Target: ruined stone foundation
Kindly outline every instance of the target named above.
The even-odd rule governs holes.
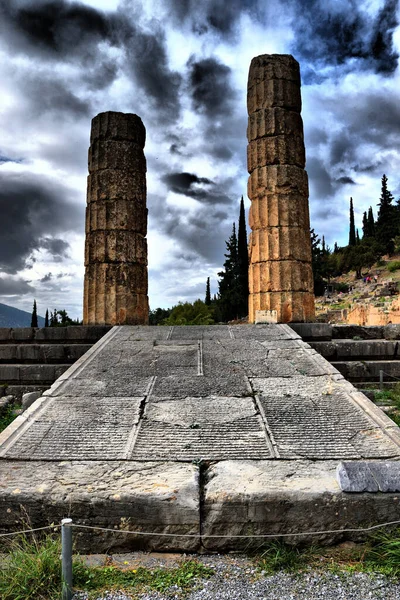
[[[87,193],[84,300],[84,325],[148,324],[147,235],[146,181],[146,161],[143,150],[145,143],[145,127],[138,115],[115,112],[107,112],[98,114],[92,121],[91,136],[89,152],[89,172]]]
[[[291,55],[262,55],[252,59],[248,82],[248,169],[250,176],[248,182],[248,195],[251,201],[249,223],[252,230],[249,246],[250,261],[249,272],[249,322],[255,322],[258,310],[276,310],[278,322],[291,322],[312,320],[314,316],[314,303],[308,199],[308,177],[305,169],[305,153],[301,113],[300,75],[299,64]]]

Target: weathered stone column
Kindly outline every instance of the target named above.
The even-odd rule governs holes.
[[[143,150],[145,143],[145,127],[138,115],[115,112],[104,112],[96,116],[92,121],[89,155],[89,173],[87,191],[84,298],[84,324],[97,325],[148,324],[148,305],[147,252],[146,161]]]
[[[308,321],[314,317],[314,303],[308,199],[308,177],[305,169],[305,153],[303,135],[303,125],[301,116],[300,71],[298,62],[291,55],[262,55],[252,59],[249,73],[248,88],[248,169],[250,176],[248,182],[248,195],[251,201],[249,223],[252,230],[249,245],[250,262],[249,271],[249,322],[255,322],[257,310],[276,310],[278,322]]]

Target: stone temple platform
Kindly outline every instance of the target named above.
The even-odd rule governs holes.
[[[18,531],[27,512],[34,528],[56,522],[69,515],[77,524],[109,528],[115,531],[76,529],[74,534],[79,549],[93,552],[119,548],[198,551],[217,551],[258,547],[266,540],[259,536],[285,533],[291,542],[317,541],[312,535],[296,537],[296,533],[357,528],[400,519],[399,501],[400,479],[400,430],[390,419],[340,375],[338,371],[306,344],[287,324],[195,327],[116,326],[58,379],[51,388],[0,435],[0,532]],[[326,543],[362,534],[338,533],[320,534],[318,541]],[[150,536],[128,535],[128,531],[152,532]]]

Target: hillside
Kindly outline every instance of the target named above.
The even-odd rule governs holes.
[[[390,323],[400,323],[400,254],[378,262],[370,269],[363,270],[363,279],[355,279],[355,271],[330,279],[331,287],[326,297],[316,297],[316,315],[318,321],[364,325],[384,325]],[[338,291],[347,286],[349,291]],[[370,275],[370,280],[363,280]]]
[[[22,327],[29,327],[31,323],[31,313],[0,303],[0,328],[7,327],[11,327],[15,328]],[[38,323],[39,327],[44,327],[45,318],[38,316]]]

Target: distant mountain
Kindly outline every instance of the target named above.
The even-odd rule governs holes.
[[[30,327],[31,323],[31,313],[22,310],[0,303],[0,328],[7,327],[13,328],[24,327]],[[39,327],[44,327],[45,320],[42,316],[38,316],[38,323]]]

